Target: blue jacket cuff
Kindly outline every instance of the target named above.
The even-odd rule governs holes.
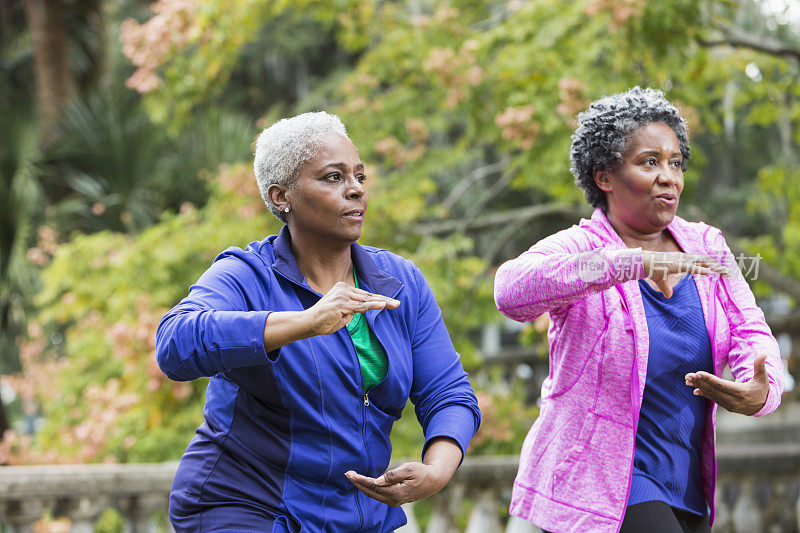
[[[425,433],[425,442],[422,453],[423,458],[432,439],[439,437],[448,437],[456,441],[462,452],[462,462],[469,444],[476,431],[479,423],[473,411],[467,407],[460,405],[451,405],[436,413],[431,419]]]
[[[264,346],[264,331],[267,318],[272,311],[243,312],[233,311],[216,311],[219,322],[219,330],[227,332],[230,336],[224,344],[230,347],[220,349],[222,361],[226,370],[235,368],[259,365],[269,362],[276,362],[279,358],[280,350],[275,350],[266,354]]]

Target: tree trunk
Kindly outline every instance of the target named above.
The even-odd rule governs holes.
[[[71,95],[73,82],[68,66],[67,39],[62,0],[24,0],[25,11],[31,34],[36,80],[36,97],[41,120],[41,129],[45,140],[51,140],[53,136],[53,128],[59,117],[64,104]]]

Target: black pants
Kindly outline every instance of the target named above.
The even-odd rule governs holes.
[[[667,503],[657,501],[651,501],[632,505],[627,508],[619,533],[710,533],[709,516],[700,516],[670,507]]]

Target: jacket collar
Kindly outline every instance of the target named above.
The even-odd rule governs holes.
[[[676,215],[667,227],[681,248],[687,253],[705,253],[702,243],[697,240],[696,236],[692,235],[689,224],[683,219]],[[595,234],[599,236],[604,242],[613,244],[621,248],[625,248],[626,246],[611,224],[602,209],[598,207],[594,210],[589,223],[593,229]]]
[[[371,292],[390,297],[394,297],[402,287],[402,281],[379,269],[373,258],[371,253],[358,243],[352,243],[351,248],[351,255],[359,279]],[[288,226],[284,225],[272,244],[275,258],[271,267],[292,282],[307,289],[310,289],[294,258],[291,247],[291,237]]]

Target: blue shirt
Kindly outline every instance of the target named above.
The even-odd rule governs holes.
[[[447,331],[433,293],[415,264],[385,250],[353,244],[350,252],[363,289],[401,300],[399,308],[367,311],[364,317],[388,357],[388,373],[380,384],[364,392],[357,353],[345,326],[335,333],[298,340],[267,354],[264,348],[264,329],[269,312],[306,310],[322,297],[310,288],[293,257],[289,230],[285,226],[280,234],[250,244],[245,251],[234,247],[222,253],[189,291],[188,295],[162,318],[156,336],[157,361],[169,378],[182,381],[209,375],[203,422],[181,460],[170,495],[170,519],[178,533],[226,529],[211,520],[216,516],[265,531],[272,522],[291,532],[355,531],[391,532],[406,522],[403,512],[363,495],[343,475],[349,469],[375,478],[386,470],[391,456],[390,430],[410,397],[427,442],[440,435],[454,439],[464,452],[480,421],[477,401]]]
[[[636,437],[633,473],[628,505],[650,501],[663,501],[671,506],[701,515],[707,514],[707,505],[702,491],[701,450],[702,434],[706,421],[708,401],[704,398],[693,395],[693,387],[685,385],[685,373],[703,370],[713,372],[711,346],[697,289],[692,275],[686,275],[673,289],[673,297],[667,299],[643,280],[639,281],[649,333],[649,349],[647,374]]]

